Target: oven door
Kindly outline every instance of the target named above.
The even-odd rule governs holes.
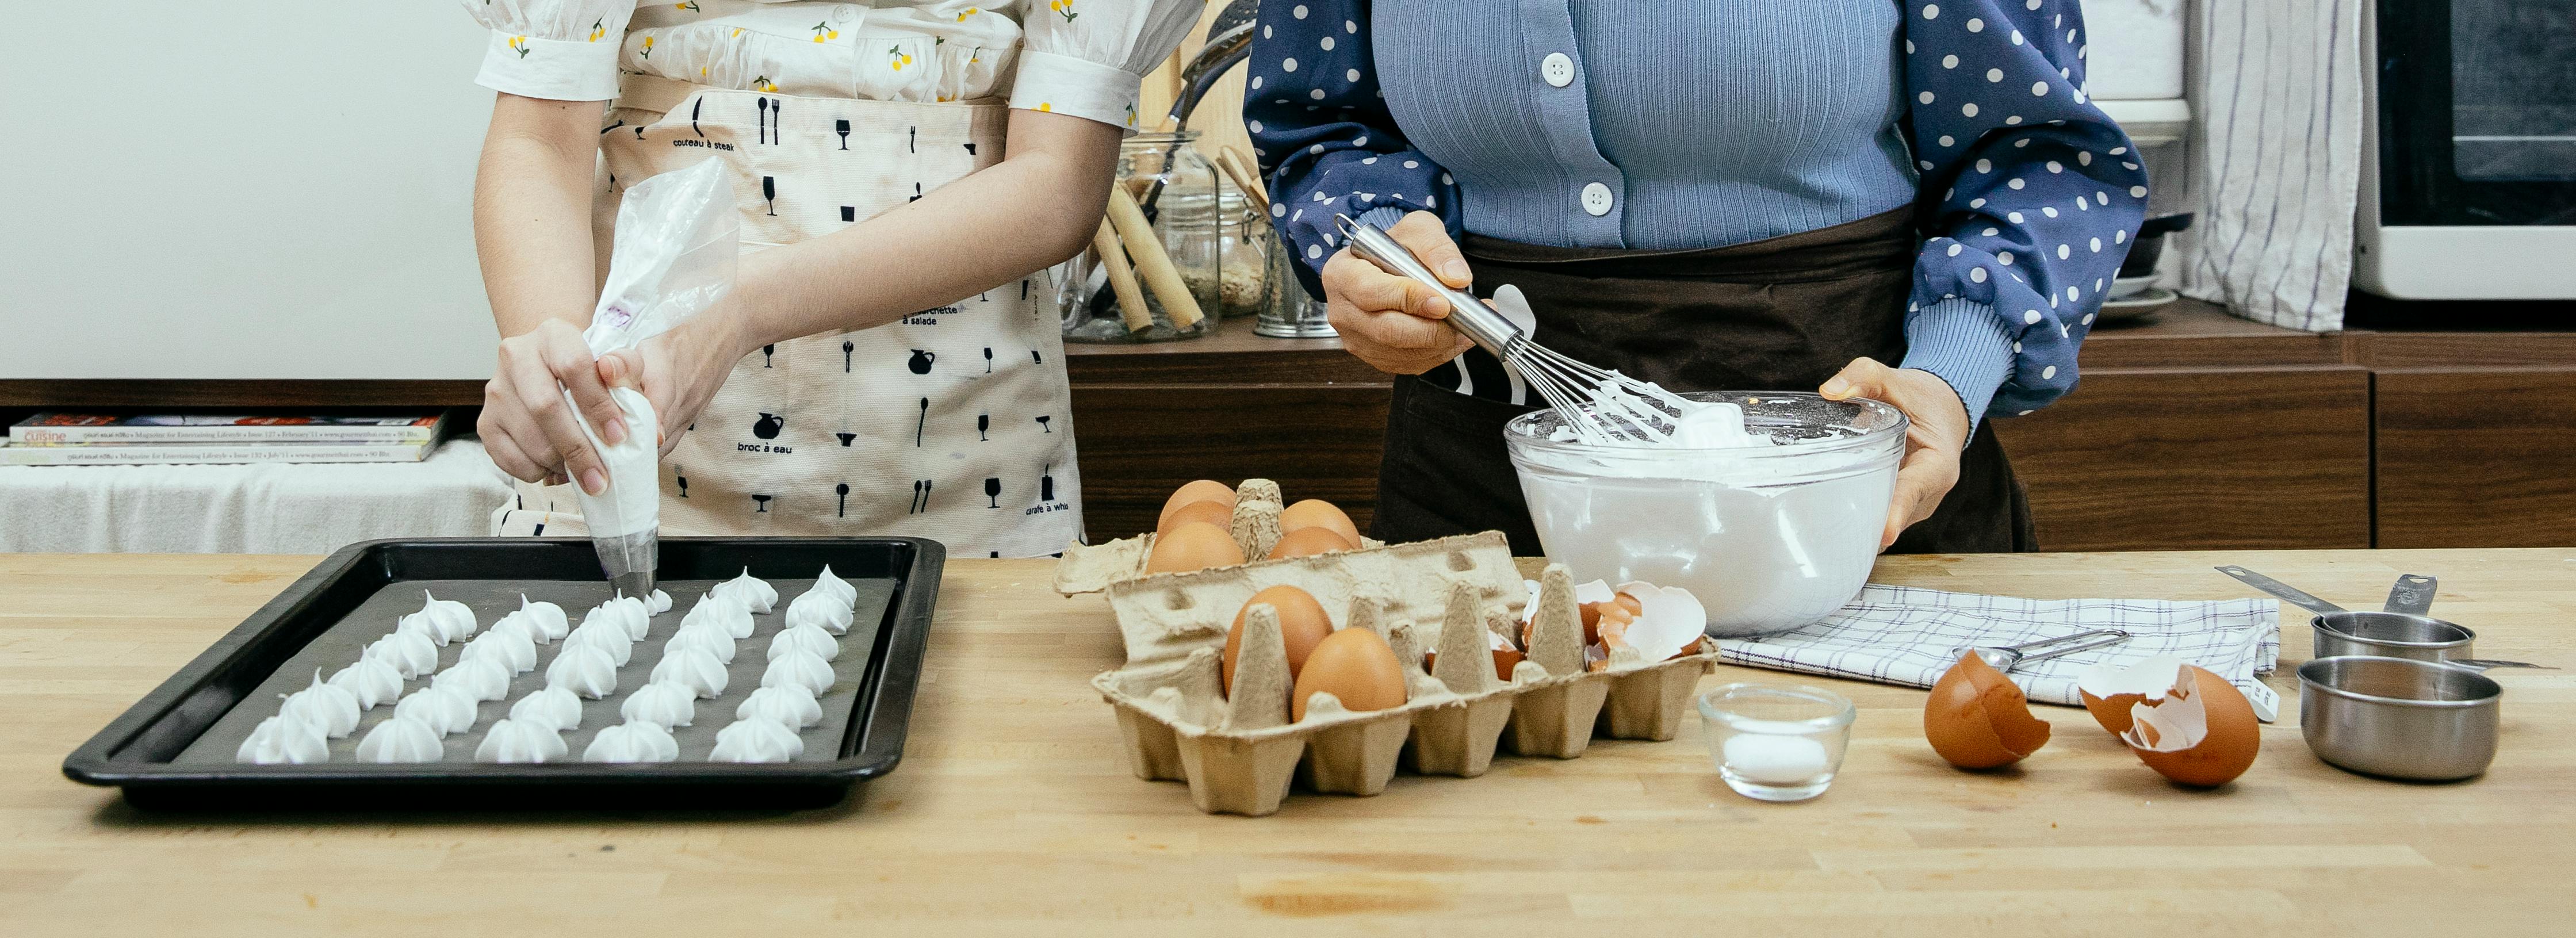
[[[2376,0],[2376,143],[2379,224],[2389,226],[2576,226],[2576,51],[2576,0]]]

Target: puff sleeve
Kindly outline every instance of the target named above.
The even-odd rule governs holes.
[[[476,83],[493,90],[531,98],[570,101],[604,101],[616,98],[618,91],[617,67],[621,42],[635,7],[635,0],[460,0],[470,15],[492,32]]]
[[[1127,128],[1137,127],[1137,99],[1143,76],[1163,62],[1195,24],[1204,3],[1191,0],[1043,0],[1032,0],[1023,14],[1025,44],[1019,59],[1009,106],[1015,108],[1068,114]]]

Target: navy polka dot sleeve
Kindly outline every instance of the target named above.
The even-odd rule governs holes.
[[[1309,295],[1323,295],[1316,274],[1338,246],[1334,217],[1344,213],[1390,227],[1405,211],[1440,212],[1453,238],[1461,233],[1453,182],[1441,169],[1407,143],[1388,110],[1372,65],[1366,0],[1267,0],[1260,7],[1248,73],[1244,113],[1269,190],[1275,224],[1301,263],[1296,269]]]
[[[2088,99],[2083,89],[2086,51],[2080,11],[2075,0],[1908,0],[1903,57],[1911,145],[1920,171],[1926,241],[1917,259],[1912,313],[1987,315],[2011,340],[2010,376],[1995,393],[1986,414],[2024,414],[2066,393],[2076,383],[2076,347],[2091,323],[2141,222],[2147,193],[2145,174],[2127,136]]]
[[[2145,178],[2129,140],[2084,94],[2085,37],[2077,0],[1900,0],[1899,11],[1859,11],[1849,21],[1815,27],[1855,31],[1874,12],[1877,40],[1902,44],[1892,106],[1919,179],[1914,200],[1926,240],[1918,256],[1906,325],[1909,353],[1901,365],[1929,370],[1956,388],[1971,415],[2027,413],[2073,387],[2076,351],[2144,214]],[[1466,218],[1452,175],[1409,142],[1390,112],[1373,60],[1370,0],[1270,0],[1262,5],[1250,62],[1245,114],[1270,188],[1276,223],[1309,292],[1320,294],[1315,273],[1338,247],[1332,217],[1343,212],[1388,225],[1406,210],[1436,211],[1456,236]],[[1473,15],[1518,17],[1521,29],[1585,29],[1564,3],[1525,0]],[[1595,88],[1589,119],[1634,122],[1656,116],[1617,113],[1646,97]],[[1544,124],[1551,116],[1501,107],[1476,119],[1503,132]],[[1673,82],[1715,72],[1689,55],[1726,54],[1728,49],[1673,48]],[[1655,168],[1641,155],[1619,166],[1632,186]],[[1824,94],[1810,85],[1764,86],[1735,93]],[[1708,230],[1711,247],[1769,233]],[[1512,201],[1499,192],[1478,176],[1480,204]],[[1617,16],[1598,28],[1647,29],[1631,18]],[[1528,192],[1532,204],[1558,204],[1560,191]],[[1569,80],[1589,81],[1590,66],[1577,64]],[[1430,44],[1390,35],[1413,49]],[[1637,217],[1628,230],[1657,227]],[[1498,80],[1540,80],[1514,73]]]

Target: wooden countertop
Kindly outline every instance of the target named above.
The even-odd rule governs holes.
[[[2295,681],[2249,775],[2214,793],[2178,790],[2142,767],[2076,708],[2035,707],[2059,732],[2020,772],[1969,775],[1939,764],[1920,736],[1920,691],[1831,681],[1862,708],[1843,778],[1818,801],[1765,805],[1729,793],[1712,773],[1693,716],[1671,743],[1601,741],[1573,762],[1508,757],[1472,781],[1401,776],[1378,798],[1297,795],[1269,819],[1201,815],[1179,783],[1142,783],[1127,772],[1110,712],[1085,681],[1121,658],[1102,598],[1052,595],[1047,561],[952,562],[904,763],[833,810],[727,816],[155,816],[58,774],[67,752],[315,562],[310,556],[0,556],[0,885],[0,932],[11,934],[376,934],[500,930],[537,934],[711,934],[821,926],[838,933],[891,934],[898,918],[944,930],[1141,935],[1448,934],[1580,919],[1623,934],[2171,934],[2542,933],[2576,918],[2576,679],[2567,672],[2495,671],[2506,688],[2501,755],[2481,780],[2433,787],[2375,781],[2328,768],[2307,753],[2294,723]],[[2440,576],[2439,611],[2481,631],[2481,654],[2576,668],[2576,549],[2386,552],[2162,553],[1886,558],[1877,580],[2029,596],[2239,597],[2249,592],[2209,567],[2240,562],[2339,601],[2375,601],[2400,570]],[[2305,625],[2285,627],[2283,671],[2305,656]],[[1812,680],[1723,667],[1706,682]]]

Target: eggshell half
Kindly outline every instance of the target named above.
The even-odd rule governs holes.
[[[2050,738],[2051,726],[2030,714],[2025,695],[2010,680],[1972,652],[1963,652],[1960,660],[1937,681],[1925,706],[1924,723],[1927,739],[1941,758],[1963,769],[1988,769],[2016,762],[2041,748]]]
[[[1319,527],[1332,531],[1355,548],[1361,543],[1361,536],[1348,515],[1332,503],[1308,498],[1288,506],[1280,512],[1279,521],[1283,532],[1292,533],[1302,530]]]
[[[1314,648],[1333,631],[1328,615],[1318,601],[1306,591],[1295,586],[1279,585],[1259,591],[1239,610],[1228,632],[1220,661],[1222,686],[1229,694],[1233,686],[1233,676],[1249,611],[1254,605],[1269,604],[1277,612],[1291,680],[1299,673]]]
[[[1230,513],[1237,499],[1236,492],[1232,487],[1210,480],[1196,480],[1182,486],[1169,497],[1158,518],[1158,527],[1180,509],[1193,503],[1205,501],[1214,501],[1222,503]]]
[[[1169,532],[1157,536],[1147,562],[1146,573],[1186,572],[1245,563],[1245,556],[1227,529],[1212,524],[1194,522],[1177,525]]]
[[[2120,737],[2149,768],[2180,784],[2202,787],[2222,786],[2248,770],[2259,753],[2259,723],[2248,700],[2233,685],[2210,671],[2184,664],[2182,675],[2159,703],[2138,703],[2131,708],[2132,727]]]
[[[2131,710],[2138,703],[2164,700],[2168,691],[2179,683],[2181,670],[2188,665],[2180,658],[2159,655],[2123,668],[2107,662],[2091,666],[2078,673],[2077,686],[2082,704],[2098,723],[2115,736],[2128,732],[2132,724]]]
[[[1295,684],[1290,703],[1292,722],[1304,719],[1310,698],[1317,693],[1330,693],[1341,702],[1344,709],[1355,712],[1382,710],[1400,706],[1408,700],[1403,668],[1391,646],[1371,628],[1346,628],[1331,634],[1313,648]]]

